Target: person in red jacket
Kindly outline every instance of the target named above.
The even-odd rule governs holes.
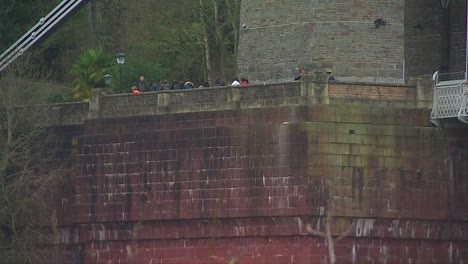
[[[137,88],[139,87],[133,86],[132,89],[132,93],[135,94],[140,94],[141,93],[139,89]]]
[[[241,86],[244,86],[249,84],[249,81],[245,78],[241,78]]]

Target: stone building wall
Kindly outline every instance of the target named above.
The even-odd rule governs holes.
[[[405,53],[407,73],[408,76],[429,75],[437,70],[445,73],[452,73],[448,78],[455,79],[460,79],[464,76],[461,72],[465,71],[466,27],[466,5],[465,1],[451,1],[449,9],[445,10],[443,9],[431,8],[427,1],[406,1],[405,8]]]
[[[246,24],[246,30],[240,30],[239,52],[237,65],[239,77],[246,77],[253,83],[273,82],[291,80],[297,74],[297,68],[312,65],[333,69],[339,81],[355,80],[382,83],[401,83],[419,75],[430,75],[445,63],[451,66],[444,71],[458,71],[464,67],[464,59],[465,11],[466,4],[459,1],[452,1],[450,12],[450,33],[446,35],[447,24],[444,20],[444,11],[436,8],[435,3],[423,0],[409,1],[370,1],[366,0],[314,1],[274,1],[251,0],[242,2],[240,25]],[[373,22],[381,18],[386,24],[377,28]],[[444,37],[451,39],[445,48]],[[449,54],[443,54],[442,49],[448,50]]]
[[[430,75],[442,67],[444,56],[449,59],[442,49],[448,50],[448,46],[444,46],[443,37],[449,37],[443,33],[447,28],[446,20],[444,20],[444,10],[435,8],[435,3],[431,2],[428,6],[428,1],[406,1],[405,14],[405,32],[404,36],[405,52],[405,64],[407,76]],[[448,68],[443,71],[448,71]]]
[[[450,72],[465,72],[467,63],[466,59],[467,57],[466,49],[467,33],[466,22],[468,11],[467,13],[466,1],[452,1],[452,7],[450,10],[450,19],[451,25],[450,29],[451,33],[450,60]],[[460,77],[460,74],[456,75]]]

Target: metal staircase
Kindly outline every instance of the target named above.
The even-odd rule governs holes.
[[[431,122],[435,125],[441,127],[468,127],[468,84],[467,80],[451,80],[438,82],[437,71],[434,75],[435,85],[434,89],[433,106],[431,114]]]
[[[44,17],[26,33],[20,38],[4,52],[0,56],[0,72],[4,70],[7,67],[49,32],[55,28],[77,10],[84,4],[90,0],[65,0],[60,3],[50,12]]]

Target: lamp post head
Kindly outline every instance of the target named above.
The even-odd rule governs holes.
[[[449,6],[450,0],[435,0],[436,3],[438,8],[441,9],[447,9]]]
[[[125,55],[124,53],[120,53],[115,56],[117,60],[117,63],[120,64],[120,65],[125,63]]]
[[[110,74],[108,73],[104,75],[105,84],[109,86],[110,84],[111,86],[113,76]]]

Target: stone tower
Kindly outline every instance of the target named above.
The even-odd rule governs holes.
[[[413,77],[421,75],[432,75],[437,69],[446,72],[463,72],[465,69],[466,1],[451,1],[449,9],[439,9],[434,1],[422,0],[388,0],[382,1],[360,0],[243,0],[241,8],[239,48],[238,59],[238,77],[248,77],[251,82],[261,83],[291,81],[299,67],[314,67],[331,68],[338,80],[392,83],[402,83]]]

